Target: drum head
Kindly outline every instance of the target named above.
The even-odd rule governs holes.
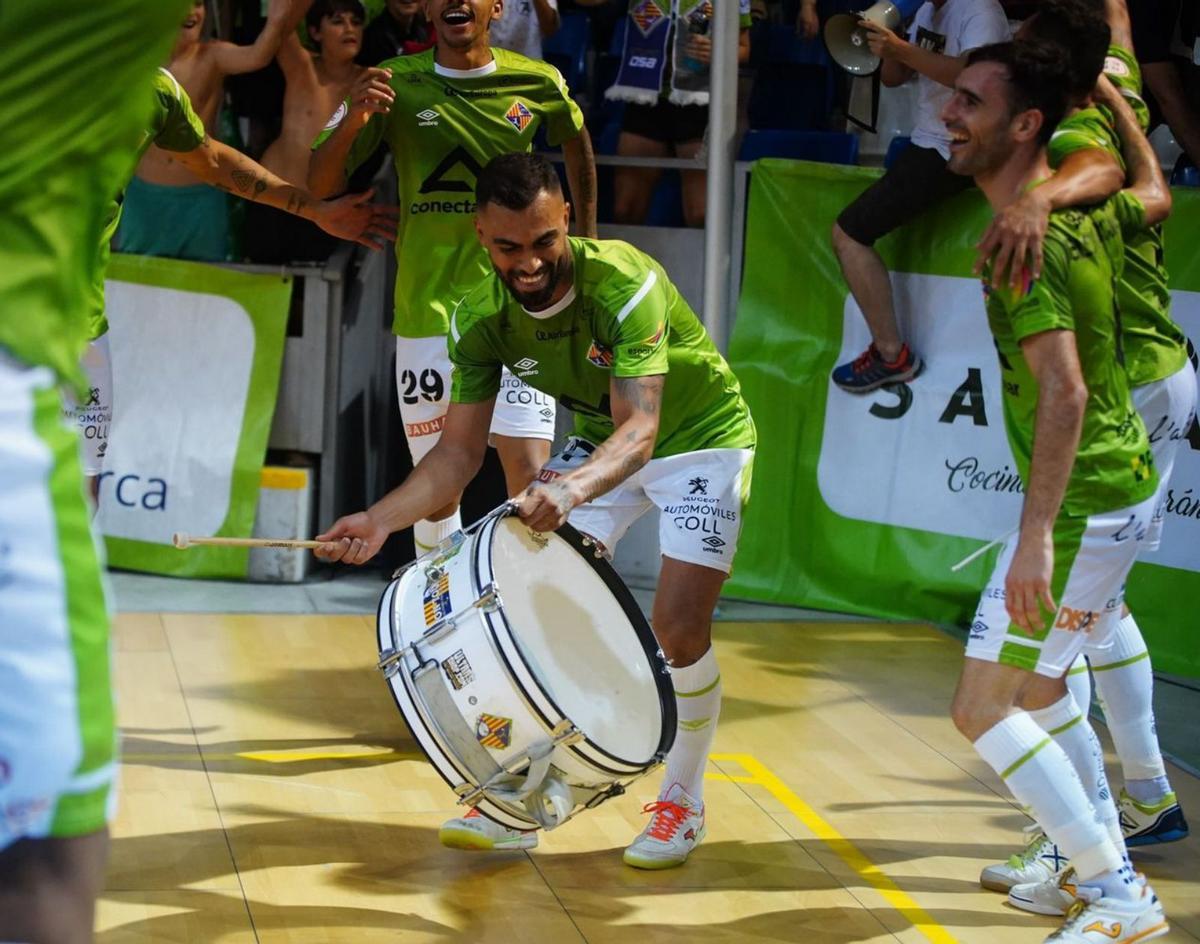
[[[650,762],[674,734],[673,711],[668,732],[664,731],[664,712],[673,707],[673,694],[650,629],[632,597],[606,562],[592,558],[590,549],[578,549],[560,534],[536,534],[515,517],[500,521],[493,535],[491,560],[494,576],[502,597],[504,620],[529,668],[546,693],[592,744],[614,757],[638,764]],[[566,527],[560,530],[579,543],[578,533]]]

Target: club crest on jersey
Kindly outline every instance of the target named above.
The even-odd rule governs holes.
[[[631,16],[643,36],[647,36],[662,22],[666,15],[661,7],[653,0],[642,0],[631,12]]]
[[[613,361],[613,355],[610,349],[593,340],[587,355],[587,360],[595,366],[606,369],[611,368]]]
[[[516,100],[510,107],[505,115],[506,120],[519,132],[524,132],[533,119],[533,114],[522,101]]]

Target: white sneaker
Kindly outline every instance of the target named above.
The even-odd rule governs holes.
[[[623,859],[626,864],[639,869],[665,869],[682,865],[695,847],[705,836],[704,807],[689,796],[679,784],[673,784],[664,797],[644,807],[642,811],[652,814],[651,822],[624,852]]]
[[[465,816],[448,820],[439,828],[439,840],[444,847],[466,850],[518,850],[535,848],[538,844],[537,831],[517,831],[499,824],[484,816],[474,807]]]
[[[1025,883],[1014,886],[1008,892],[1008,902],[1018,909],[1041,915],[1059,916],[1066,915],[1079,896],[1079,892],[1075,883],[1075,873],[1073,868],[1067,867],[1045,881],[1038,883]]]
[[[1161,905],[1147,884],[1140,889],[1141,894],[1137,902],[1104,897],[1091,902],[1079,900],[1072,906],[1062,927],[1045,939],[1046,944],[1131,944],[1150,940],[1167,934],[1170,929]]]
[[[1178,841],[1187,837],[1189,833],[1189,827],[1174,792],[1170,792],[1157,803],[1152,805],[1140,803],[1122,789],[1120,793],[1118,807],[1121,827],[1127,846],[1132,847]]]
[[[1025,829],[1030,837],[1021,853],[1010,857],[1006,862],[986,867],[981,872],[980,883],[983,887],[994,891],[1005,892],[1020,884],[1039,884],[1051,878],[1068,864],[1067,858],[1061,854],[1057,846],[1036,825]]]

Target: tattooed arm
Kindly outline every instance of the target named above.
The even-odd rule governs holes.
[[[597,206],[597,174],[592,143],[586,127],[582,127],[578,136],[563,143],[563,154],[566,167],[571,199],[575,209],[575,228],[577,235],[587,238],[597,238],[596,210]]]
[[[395,237],[395,209],[371,204],[372,191],[325,202],[281,179],[245,155],[219,141],[207,137],[200,146],[191,151],[177,153],[178,160],[200,180],[239,197],[266,204],[311,221],[333,235],[376,249],[385,241]]]
[[[610,491],[646,465],[651,459],[658,433],[662,397],[666,376],[660,374],[633,378],[614,377],[611,382],[611,398],[614,433],[600,445],[586,462],[570,472],[547,483],[534,482],[521,501],[520,514],[524,521],[535,530],[550,532],[564,523],[572,509]]]

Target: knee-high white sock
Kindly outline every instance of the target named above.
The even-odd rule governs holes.
[[[1069,691],[1062,699],[1046,708],[1029,712],[1031,719],[1054,740],[1067,756],[1079,777],[1085,793],[1098,819],[1105,828],[1114,845],[1124,857],[1125,851],[1123,835],[1120,826],[1118,812],[1106,777],[1102,747],[1087,718],[1083,714]]]
[[[1122,858],[1103,825],[1099,822],[1073,766],[1061,747],[1024,712],[1017,712],[995,725],[974,742],[977,752],[999,775],[1019,802],[1031,809],[1036,820],[1071,861],[1082,880],[1118,871],[1122,865]]]
[[[444,539],[462,528],[461,512],[457,510],[447,518],[436,521],[424,520],[416,522],[413,526],[413,536],[417,557],[427,553],[439,544]]]
[[[1072,664],[1068,671],[1066,678],[1067,687],[1085,717],[1089,714],[1092,700],[1092,684],[1088,661],[1081,653]]]
[[[662,790],[663,796],[676,782],[694,800],[702,802],[705,767],[719,717],[722,687],[714,649],[710,647],[696,663],[683,667],[672,667],[671,675],[676,694],[677,730],[674,744],[668,755]]]
[[[1095,682],[1105,713],[1105,718],[1121,763],[1126,782],[1164,780],[1165,792],[1170,790],[1156,732],[1153,707],[1153,674],[1148,652],[1134,616],[1130,614],[1120,619],[1111,648],[1089,654],[1095,671]],[[1151,801],[1155,797],[1134,797]]]

